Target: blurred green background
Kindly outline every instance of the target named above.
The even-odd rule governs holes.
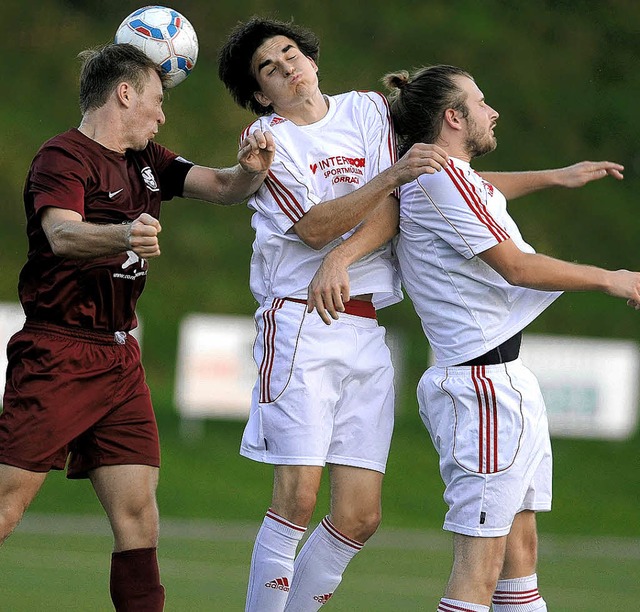
[[[164,108],[168,119],[157,141],[198,163],[223,167],[234,163],[238,136],[253,116],[235,106],[217,78],[216,53],[228,30],[254,13],[295,20],[312,28],[321,37],[320,72],[322,89],[329,94],[351,89],[380,89],[379,79],[387,71],[433,63],[449,63],[463,66],[475,76],[488,101],[500,114],[497,151],[477,162],[477,169],[520,170],[564,166],[583,159],[609,159],[625,164],[625,181],[604,180],[577,191],[547,191],[513,203],[511,209],[529,243],[549,255],[606,267],[638,269],[636,226],[640,168],[638,101],[640,94],[640,5],[630,0],[539,1],[526,3],[492,0],[393,2],[388,0],[300,2],[289,0],[175,1],[171,5],[185,14],[199,33],[200,53],[196,69],[185,83],[168,93]],[[255,305],[247,284],[252,235],[249,210],[243,205],[227,209],[183,199],[166,204],[162,213],[161,257],[153,261],[139,311],[144,321],[144,360],[158,415],[164,454],[159,496],[163,516],[260,521],[269,501],[272,469],[238,457],[241,422],[208,422],[201,437],[181,437],[172,398],[178,323],[189,312],[252,314]],[[0,301],[16,301],[16,279],[26,253],[21,192],[26,171],[41,142],[80,122],[77,100],[78,51],[110,40],[118,24],[140,1],[42,0],[33,3],[3,0],[0,39],[6,69],[0,100]],[[540,518],[541,532],[640,536],[637,501],[640,497],[640,438],[621,442],[555,440],[555,511]],[[385,486],[385,526],[439,529],[444,510],[435,454],[417,416],[414,388],[427,362],[428,350],[409,301],[382,311],[381,321],[403,339],[406,373],[400,385],[397,426]],[[640,317],[621,301],[599,295],[565,295],[530,327],[531,332],[637,339],[640,331]],[[33,511],[93,513],[100,511],[87,483],[65,483],[62,474],[52,474],[33,506]],[[324,488],[318,516],[327,510]]]

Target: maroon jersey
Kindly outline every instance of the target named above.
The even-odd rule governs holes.
[[[192,164],[152,141],[143,151],[127,151],[124,155],[108,149],[74,128],[51,139],[42,146],[32,163],[25,185],[24,198],[29,246],[28,259],[20,274],[18,292],[27,319],[106,332],[129,331],[137,325],[135,314],[136,302],[144,287],[148,264],[131,250],[112,256],[89,259],[70,259],[54,255],[40,222],[40,211],[49,206],[72,210],[80,214],[85,222],[97,224],[129,223],[145,212],[159,219],[161,201],[182,194],[185,177]]]

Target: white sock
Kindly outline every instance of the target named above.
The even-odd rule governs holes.
[[[328,601],[341,581],[343,572],[351,560],[362,548],[363,544],[352,539],[339,532],[332,524],[326,516],[309,537],[296,559],[292,585],[285,610],[293,612],[308,612],[317,610]]]
[[[266,514],[256,538],[252,555],[245,612],[281,612],[285,607],[294,570],[294,560],[297,547],[307,528],[293,524],[269,509]]]
[[[442,598],[439,603],[437,610],[437,612],[489,612],[489,607],[479,604],[467,602],[446,598]]]
[[[494,593],[492,601],[494,612],[547,612],[546,601],[539,595],[537,583],[537,574],[532,575],[525,577],[511,579],[499,580]]]

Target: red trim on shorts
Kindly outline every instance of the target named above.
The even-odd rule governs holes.
[[[372,302],[363,300],[352,299],[344,303],[345,311],[344,309],[344,314],[363,317],[372,319],[376,319],[377,317],[375,308]],[[295,298],[290,298],[288,297],[283,300],[307,305],[307,300]]]

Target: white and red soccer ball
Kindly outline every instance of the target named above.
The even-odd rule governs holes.
[[[161,6],[146,6],[135,11],[125,18],[116,31],[115,38],[115,43],[128,43],[137,47],[158,64],[166,76],[165,88],[170,88],[179,84],[189,75],[197,60],[199,47],[196,33],[190,22],[182,15],[173,9]]]

